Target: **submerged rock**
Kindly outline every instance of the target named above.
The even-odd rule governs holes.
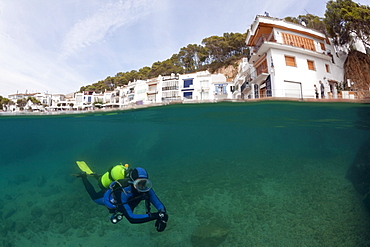
[[[227,229],[212,225],[208,225],[204,226],[201,226],[197,228],[194,232],[191,237],[191,242],[194,247],[215,247],[221,244],[226,238],[228,234],[228,230]]]

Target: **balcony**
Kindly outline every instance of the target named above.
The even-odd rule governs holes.
[[[216,100],[220,100],[227,99],[227,97],[228,95],[224,93],[214,93],[214,97]]]
[[[249,50],[253,53],[257,53],[261,46],[266,42],[276,42],[276,39],[275,41],[274,36],[272,32],[269,34],[262,34],[256,43],[256,45],[251,48],[253,49]]]
[[[249,82],[245,81],[242,85],[241,88],[241,92],[244,93],[248,92],[251,88],[251,84],[250,86]]]
[[[327,54],[313,50],[312,51],[312,46],[308,45],[297,45],[300,44],[296,42],[294,43],[284,43],[284,41],[279,41],[274,38],[273,33],[268,34],[262,34],[257,41],[255,45],[251,47],[249,57],[249,62],[252,63],[256,62],[258,59],[270,49],[277,49],[281,50],[298,52],[304,54],[331,61],[331,56]]]
[[[159,92],[156,90],[148,90],[147,92],[148,96],[150,94],[155,94]]]

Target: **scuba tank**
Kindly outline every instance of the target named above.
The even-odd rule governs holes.
[[[122,164],[111,167],[105,174],[104,174],[101,176],[100,181],[99,181],[102,187],[107,188],[108,188],[111,183],[120,179],[128,178],[129,176],[128,164],[122,165]]]

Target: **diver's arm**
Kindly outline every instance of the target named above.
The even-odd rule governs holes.
[[[123,214],[127,219],[130,223],[134,224],[143,223],[158,219],[159,217],[158,213],[142,214],[134,214],[129,205],[126,203],[127,204],[123,204]]]
[[[158,211],[162,212],[166,212],[165,206],[163,204],[159,199],[155,193],[153,189],[150,189],[148,193],[149,195],[150,201]]]

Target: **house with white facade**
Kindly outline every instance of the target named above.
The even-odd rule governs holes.
[[[52,94],[46,93],[38,93],[33,96],[34,97],[39,101],[40,101],[42,105],[47,106],[51,106],[52,102]]]
[[[218,100],[231,99],[232,95],[231,88],[227,86],[231,83],[228,83],[226,77],[222,74],[212,74],[207,71],[194,72],[196,73],[180,75],[180,91],[181,89],[180,99],[186,101],[200,101],[211,101]]]
[[[234,79],[233,80],[234,89],[232,93],[232,98],[235,99],[242,99],[242,97],[243,97],[241,92],[244,91],[243,85],[246,86],[250,86],[250,85],[245,83],[245,82],[247,79],[247,75],[251,74],[250,71],[252,67],[251,66],[248,61],[248,58],[243,58],[239,64],[238,69],[238,71]]]
[[[160,87],[158,91],[158,96],[161,100],[161,102],[165,102],[177,101],[181,100],[180,89],[180,82],[179,75],[172,74],[169,76],[159,76],[158,80],[159,78],[160,84],[159,82]]]
[[[315,98],[315,93],[314,84],[320,89],[319,81],[323,83],[325,91],[324,93],[325,97],[338,97],[337,89],[338,83],[343,83],[344,77],[343,66],[346,56],[342,54],[336,53],[334,47],[322,32],[318,31],[304,26],[279,19],[266,16],[257,16],[247,33],[246,43],[250,50],[250,55],[248,59],[249,66],[244,66],[238,78],[234,81],[240,90],[240,97],[245,99],[269,97],[310,98]],[[234,97],[238,95],[238,93],[234,93]],[[242,84],[240,80],[245,80]]]
[[[160,102],[160,99],[158,99],[158,94],[160,86],[160,79],[158,78],[153,78],[146,81],[147,85],[147,100],[151,103],[156,103]]]
[[[136,81],[132,82],[129,82],[127,86],[123,87],[121,91],[120,89],[120,94],[123,99],[123,104],[125,105],[133,103],[135,103],[134,98],[135,100],[135,91]]]
[[[224,74],[213,74],[211,75],[212,87],[214,88],[213,95],[213,99],[216,100],[221,100],[232,99],[233,92],[234,86],[232,82],[233,81],[228,81]]]
[[[17,102],[17,100],[22,99],[27,99],[29,97],[33,97],[37,94],[39,93],[29,93],[25,92],[27,93],[20,93],[12,94],[8,95],[8,99],[12,100],[13,102]]]
[[[74,95],[74,99],[73,103],[71,100],[69,103],[69,105],[73,104],[73,109],[82,110],[95,107],[94,106],[94,103],[98,103],[97,102],[101,103],[105,103],[105,95],[101,93],[97,93],[90,91],[84,91],[86,92],[79,93],[75,93]]]
[[[145,80],[137,80],[133,82],[129,82],[128,85],[123,86],[116,89],[119,94],[119,100],[120,106],[148,104],[159,103],[166,103],[178,101],[212,101],[217,100],[232,99],[232,90],[233,86],[232,82],[227,82],[226,77],[222,74],[212,74],[207,71],[203,71],[187,74],[173,74],[166,76],[159,75],[158,77]]]
[[[152,102],[148,102],[148,93],[147,95],[148,89],[148,85],[146,80],[138,80],[136,81],[135,90],[134,101],[138,104],[150,103]]]

